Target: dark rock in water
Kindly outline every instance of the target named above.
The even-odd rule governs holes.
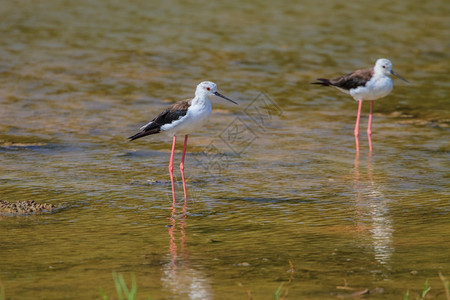
[[[6,200],[0,200],[0,215],[7,216],[25,215],[36,214],[46,213],[53,212],[56,210],[61,208],[61,206],[57,206],[53,204],[37,203],[33,200],[23,201],[19,201],[12,203]]]

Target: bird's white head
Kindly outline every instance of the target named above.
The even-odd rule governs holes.
[[[390,60],[383,58],[381,58],[377,60],[374,68],[374,72],[378,74],[390,75],[392,70],[392,64]]]
[[[230,99],[219,93],[218,93],[217,89],[217,85],[213,82],[209,81],[204,81],[197,85],[195,95],[196,97],[201,98],[205,96],[214,95],[220,97],[229,101],[235,104],[237,104],[236,102]]]
[[[208,81],[204,81],[197,85],[197,86],[195,94],[199,96],[202,95],[215,95],[213,94],[217,92],[217,86],[214,82]]]
[[[374,68],[374,73],[376,74],[388,76],[392,74],[393,75],[399,78],[408,83],[410,83],[408,81],[396,73],[392,70],[392,64],[390,60],[383,58],[381,58],[377,60],[375,65]]]

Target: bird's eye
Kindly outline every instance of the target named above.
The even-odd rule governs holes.
[[[210,87],[207,87],[206,90],[210,91]]]
[[[382,67],[385,68],[387,67],[383,65]]]

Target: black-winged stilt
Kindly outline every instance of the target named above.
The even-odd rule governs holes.
[[[367,131],[370,151],[372,151],[371,130],[372,124],[373,108],[374,100],[387,96],[391,91],[393,87],[393,82],[389,76],[392,74],[408,83],[408,81],[396,73],[392,69],[392,63],[387,59],[381,58],[376,61],[375,67],[368,69],[356,70],[346,75],[332,79],[317,78],[317,82],[311,83],[326,86],[332,86],[347,94],[351,95],[358,103],[358,112],[354,131],[357,153],[359,150],[359,125],[362,103],[363,100],[370,100],[370,110]]]
[[[236,102],[224,96],[217,92],[217,85],[209,81],[204,81],[197,85],[194,99],[180,101],[169,107],[148,123],[140,128],[139,132],[129,138],[131,141],[149,135],[164,132],[173,136],[172,146],[169,167],[172,188],[173,204],[175,207],[175,193],[173,173],[173,162],[176,139],[176,134],[185,134],[184,143],[180,167],[182,177],[185,200],[187,202],[187,196],[184,172],[184,162],[187,143],[188,138],[188,134],[192,132],[204,123],[208,119],[211,114],[211,103],[209,97],[211,95],[217,96],[236,104]]]

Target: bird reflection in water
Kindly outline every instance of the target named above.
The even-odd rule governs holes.
[[[170,221],[170,225],[168,230],[169,236],[169,247],[170,261],[162,267],[162,281],[165,289],[167,289],[173,294],[183,299],[201,299],[206,300],[214,298],[209,281],[204,273],[191,267],[189,260],[189,254],[186,248],[187,237],[186,230],[186,225],[187,207],[185,202],[182,208],[182,212],[181,216],[177,216],[175,206],[172,206]]]
[[[382,179],[378,177],[374,174],[374,167],[371,153],[368,154],[367,161],[367,174],[362,174],[360,170],[360,161],[358,152],[355,157],[354,166],[354,184],[356,211],[357,214],[356,218],[358,226],[361,230],[360,235],[363,241],[363,245],[369,243],[369,248],[373,250],[375,261],[383,268],[379,271],[386,277],[391,269],[391,258],[394,251],[393,242],[393,233],[394,233],[392,217],[390,213],[390,199],[386,198],[383,192],[384,189]],[[371,233],[368,236],[367,232]]]

